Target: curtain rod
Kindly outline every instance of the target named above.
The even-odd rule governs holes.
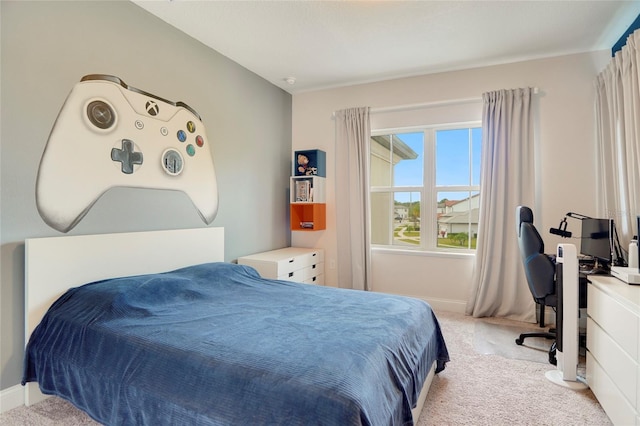
[[[483,97],[474,97],[472,98],[465,98],[452,100],[436,101],[421,103],[400,105],[388,107],[370,108],[370,114],[393,112],[433,107],[447,106],[452,105],[468,103],[481,102]],[[539,94],[539,88],[537,87],[533,87],[533,94]],[[336,113],[335,110],[332,114],[332,119],[335,118]]]
[[[452,100],[436,101],[421,103],[413,104],[409,104],[387,107],[371,108],[370,111],[371,114],[379,113],[392,112],[433,107],[446,106],[451,105],[468,103],[481,102],[483,97],[475,97],[473,98],[469,98]]]

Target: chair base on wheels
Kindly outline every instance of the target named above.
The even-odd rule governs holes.
[[[533,337],[551,339],[555,340],[557,335],[553,332],[535,332],[533,333],[524,333],[520,334],[518,338],[515,339],[515,343],[518,345],[522,345],[524,343],[524,339],[529,337]]]
[[[554,328],[548,332],[540,332],[524,333],[520,334],[518,338],[515,339],[515,343],[518,345],[523,345],[525,338],[531,337],[546,338],[544,339],[556,340],[556,334]],[[556,342],[554,341],[549,350],[549,363],[553,365],[557,365],[556,354]]]

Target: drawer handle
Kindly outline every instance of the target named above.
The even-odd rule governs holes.
[[[312,252],[312,256],[316,256],[318,254],[314,252],[313,254]]]
[[[294,273],[292,272],[291,271],[288,275],[289,277],[293,277]]]
[[[317,277],[313,277],[312,280],[314,283],[316,281]]]
[[[288,263],[293,263],[295,259],[296,258],[292,258],[288,260]]]
[[[316,264],[314,264],[313,266],[312,264],[312,269],[315,269],[316,268]]]

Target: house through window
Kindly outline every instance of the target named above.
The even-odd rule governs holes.
[[[373,245],[416,250],[472,250],[476,247],[480,190],[480,166],[482,139],[480,123],[475,122],[454,126],[435,126],[387,131],[372,131],[370,168],[371,172],[371,240]]]

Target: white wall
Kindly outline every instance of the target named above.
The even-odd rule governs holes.
[[[333,112],[347,107],[366,106],[377,108],[480,97],[484,91],[522,87],[538,87],[540,91],[536,97],[534,107],[537,125],[537,201],[535,221],[547,245],[547,251],[553,252],[560,239],[548,233],[549,227],[555,227],[566,212],[573,211],[591,215],[596,215],[596,201],[592,195],[595,185],[594,78],[610,60],[608,50],[553,58],[401,79],[369,84],[302,93],[293,96],[293,149],[319,148],[327,151],[327,230],[313,233],[293,232],[292,245],[323,247],[326,251],[326,285],[337,286],[336,267],[336,231],[335,214],[334,123],[331,118]],[[403,294],[426,299],[436,306],[461,311],[465,306],[473,270],[474,256],[456,255],[441,255],[391,254],[387,251],[373,251],[373,290]],[[376,128],[376,115],[372,114],[372,127]],[[518,260],[517,253],[513,253],[513,262]]]
[[[19,384],[22,374],[24,339],[24,238],[62,235],[47,226],[37,213],[35,202],[35,184],[38,165],[54,121],[69,91],[83,75],[97,73],[115,74],[131,85],[169,100],[186,102],[200,114],[205,125],[216,170],[220,202],[218,214],[211,226],[224,226],[226,235],[225,260],[233,260],[239,256],[289,245],[288,188],[291,159],[291,95],[193,39],[128,1],[19,2],[0,1],[2,63],[1,68],[1,220],[0,297],[1,309],[0,390]],[[84,234],[206,227],[188,197],[177,191],[118,188],[108,191],[69,234]],[[90,183],[91,176],[77,176]]]

